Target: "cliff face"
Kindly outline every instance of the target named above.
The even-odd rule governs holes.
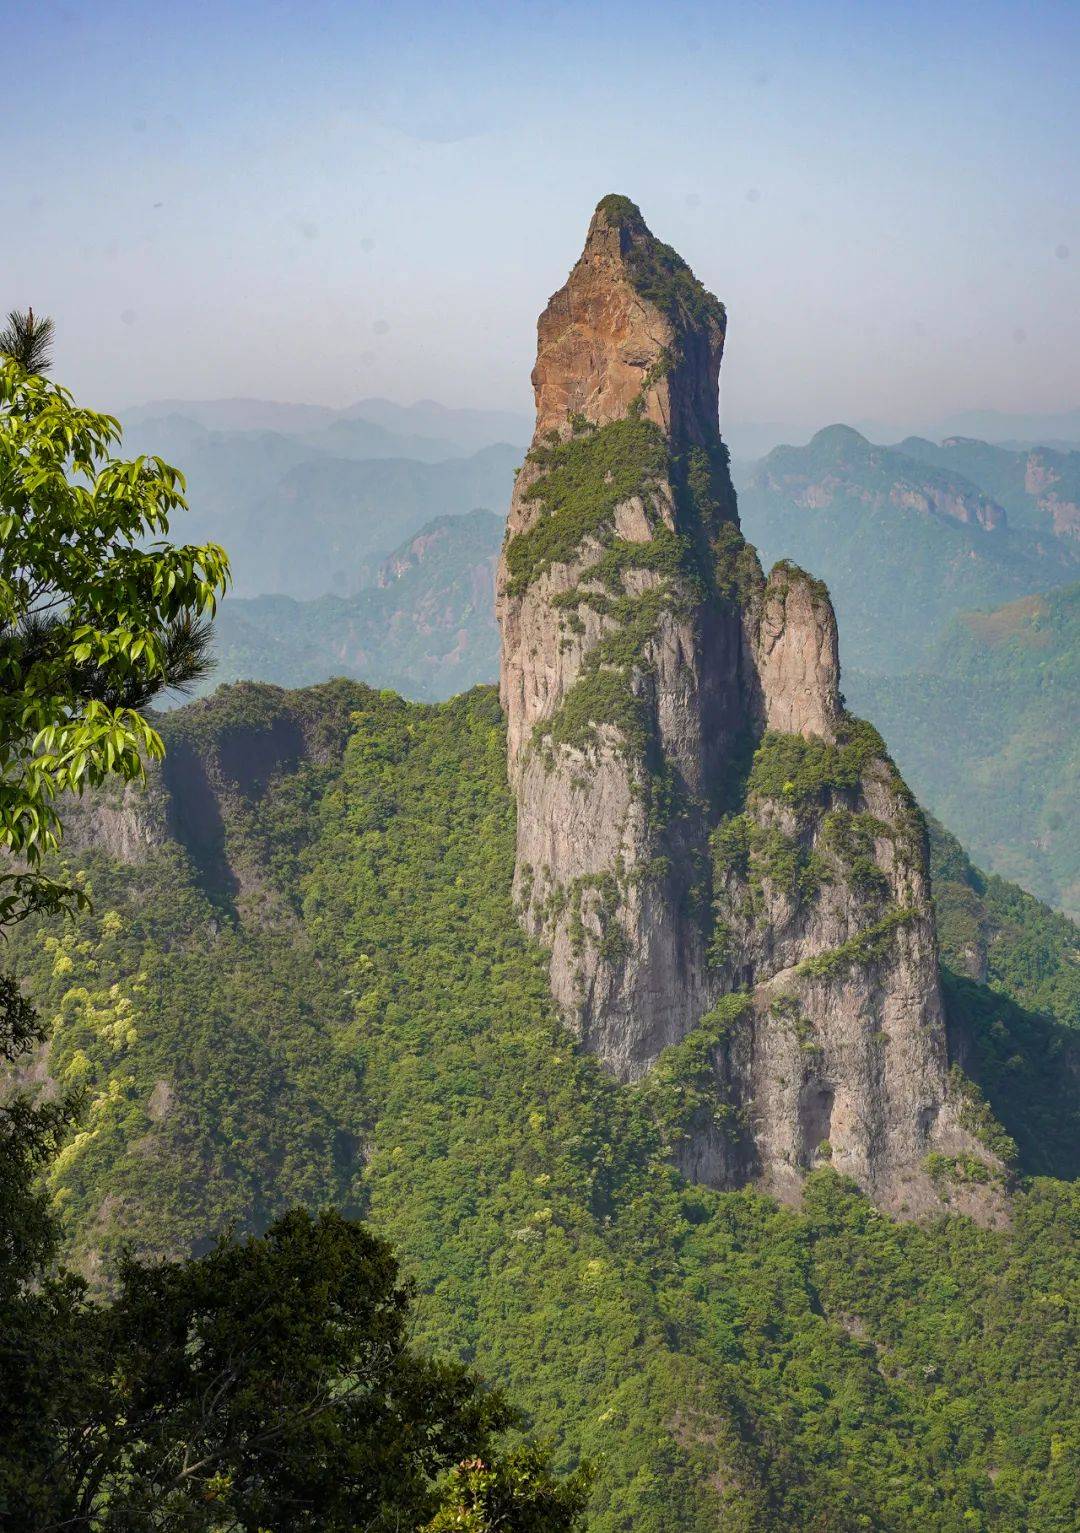
[[[501,695],[508,719],[510,772],[519,800],[517,890],[529,928],[552,944],[552,986],[562,1008],[576,1017],[586,1042],[628,1079],[642,1074],[665,1046],[683,1036],[708,1005],[704,929],[687,911],[697,898],[708,833],[707,799],[738,742],[746,711],[740,612],[733,600],[707,600],[701,574],[715,537],[738,543],[734,499],[717,428],[717,378],[725,331],[724,309],[703,291],[680,260],[652,238],[633,205],[607,198],[594,216],[583,256],[540,320],[538,360],[533,375],[537,401],[537,435],[516,484],[498,580],[497,612],[502,634]]]
[[[803,1170],[826,1157],[886,1203],[915,1211],[935,1198],[922,1164],[927,1155],[986,1160],[951,1102],[921,820],[874,732],[846,716],[840,700],[836,624],[825,587],[792,565],[779,564],[767,579],[741,533],[716,411],[726,314],[676,254],[653,238],[633,204],[612,196],[597,207],[582,256],[539,320],[536,435],[515,487],[498,577],[502,701],[508,719],[510,776],[519,802],[515,894],[525,927],[550,948],[552,993],[586,1045],[626,1081],[647,1077],[663,1053],[668,1076],[690,1052],[707,1075],[705,1094],[673,1134],[672,1153],[692,1176],[723,1186],[753,1178],[794,1193]]]
[[[138,865],[165,842],[169,834],[168,802],[162,790],[159,769],[151,767],[146,784],[111,781],[96,790],[68,797],[64,804],[64,853],[77,855],[94,850],[129,865]]]

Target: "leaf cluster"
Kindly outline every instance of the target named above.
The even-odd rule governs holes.
[[[212,612],[228,578],[228,559],[217,545],[177,546],[167,542],[171,516],[185,506],[182,475],[159,458],[118,459],[111,455],[121,433],[114,418],[77,407],[69,392],[10,361],[0,366],[0,845],[33,866],[59,842],[60,822],[56,802],[62,793],[100,784],[113,773],[129,780],[140,777],[145,759],[161,757],[161,738],[139,710],[158,690],[206,672],[206,641],[200,615]]]

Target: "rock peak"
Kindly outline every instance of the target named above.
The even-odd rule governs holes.
[[[601,199],[594,212],[589,231],[589,240],[600,228],[624,230],[631,236],[652,237],[638,205],[624,195],[611,193]]]
[[[795,1196],[802,1173],[824,1157],[889,1203],[921,1197],[920,1160],[932,1148],[973,1152],[949,1105],[945,1045],[921,823],[876,734],[845,715],[839,693],[836,623],[825,586],[791,564],[778,564],[767,581],[741,531],[717,419],[725,311],[676,253],[653,236],[631,200],[611,195],[598,204],[581,257],[538,321],[536,436],[515,484],[496,588],[501,640],[500,694],[507,717],[509,775],[518,800],[515,895],[524,927],[549,949],[552,995],[584,1044],[624,1080],[637,1080],[692,1034],[717,1110],[696,1112],[672,1142],[672,1155],[690,1175],[724,1187],[752,1179]]]
[[[626,197],[611,194],[600,201],[591,221],[583,250],[564,287],[554,295],[538,323],[539,346],[533,380],[537,404],[537,440],[554,430],[565,433],[569,419],[579,415],[598,427],[626,415],[635,406],[674,440],[718,444],[718,379],[726,328],[726,311],[675,251],[652,235],[637,206]]]

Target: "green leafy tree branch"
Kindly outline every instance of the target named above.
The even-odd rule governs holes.
[[[99,785],[113,773],[129,780],[140,778],[146,761],[163,755],[161,738],[141,710],[163,689],[186,686],[208,670],[206,621],[229,582],[229,560],[219,545],[173,545],[167,541],[172,515],[186,506],[182,473],[154,455],[126,461],[112,455],[122,436],[116,419],[78,406],[68,391],[9,359],[0,366],[0,844],[29,870],[6,874],[0,884],[0,922],[14,920],[31,908],[54,908],[61,891],[37,877],[40,860],[60,843],[59,795]]]

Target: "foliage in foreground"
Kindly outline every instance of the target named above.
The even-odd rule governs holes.
[[[58,845],[61,828],[56,799],[117,775],[129,780],[141,777],[144,757],[161,758],[161,738],[140,711],[161,688],[205,674],[206,636],[199,617],[214,606],[228,579],[228,560],[218,545],[178,546],[166,542],[172,514],[185,506],[182,475],[159,458],[115,459],[120,429],[114,418],[77,407],[70,393],[0,354],[0,848],[26,863],[31,871],[5,872],[0,881],[0,925],[36,909],[56,909],[65,891],[33,870]],[[18,352],[41,365],[31,345]]]
[[[587,1482],[583,1473],[559,1483],[540,1449],[522,1444],[503,1457],[492,1452],[493,1438],[519,1423],[519,1416],[460,1363],[432,1361],[407,1345],[411,1294],[385,1241],[333,1211],[286,1213],[261,1236],[221,1240],[199,1259],[150,1263],[121,1255],[108,1304],[91,1303],[83,1281],[54,1267],[56,1231],[32,1173],[51,1156],[76,1104],[37,1108],[17,1098],[0,1108],[0,1521],[15,1533],[62,1529],[95,1533],[134,1528],[379,1530],[467,1528],[476,1532],[567,1533],[579,1525]],[[10,1064],[36,1039],[32,1014],[15,986],[3,981],[0,1048]]]

